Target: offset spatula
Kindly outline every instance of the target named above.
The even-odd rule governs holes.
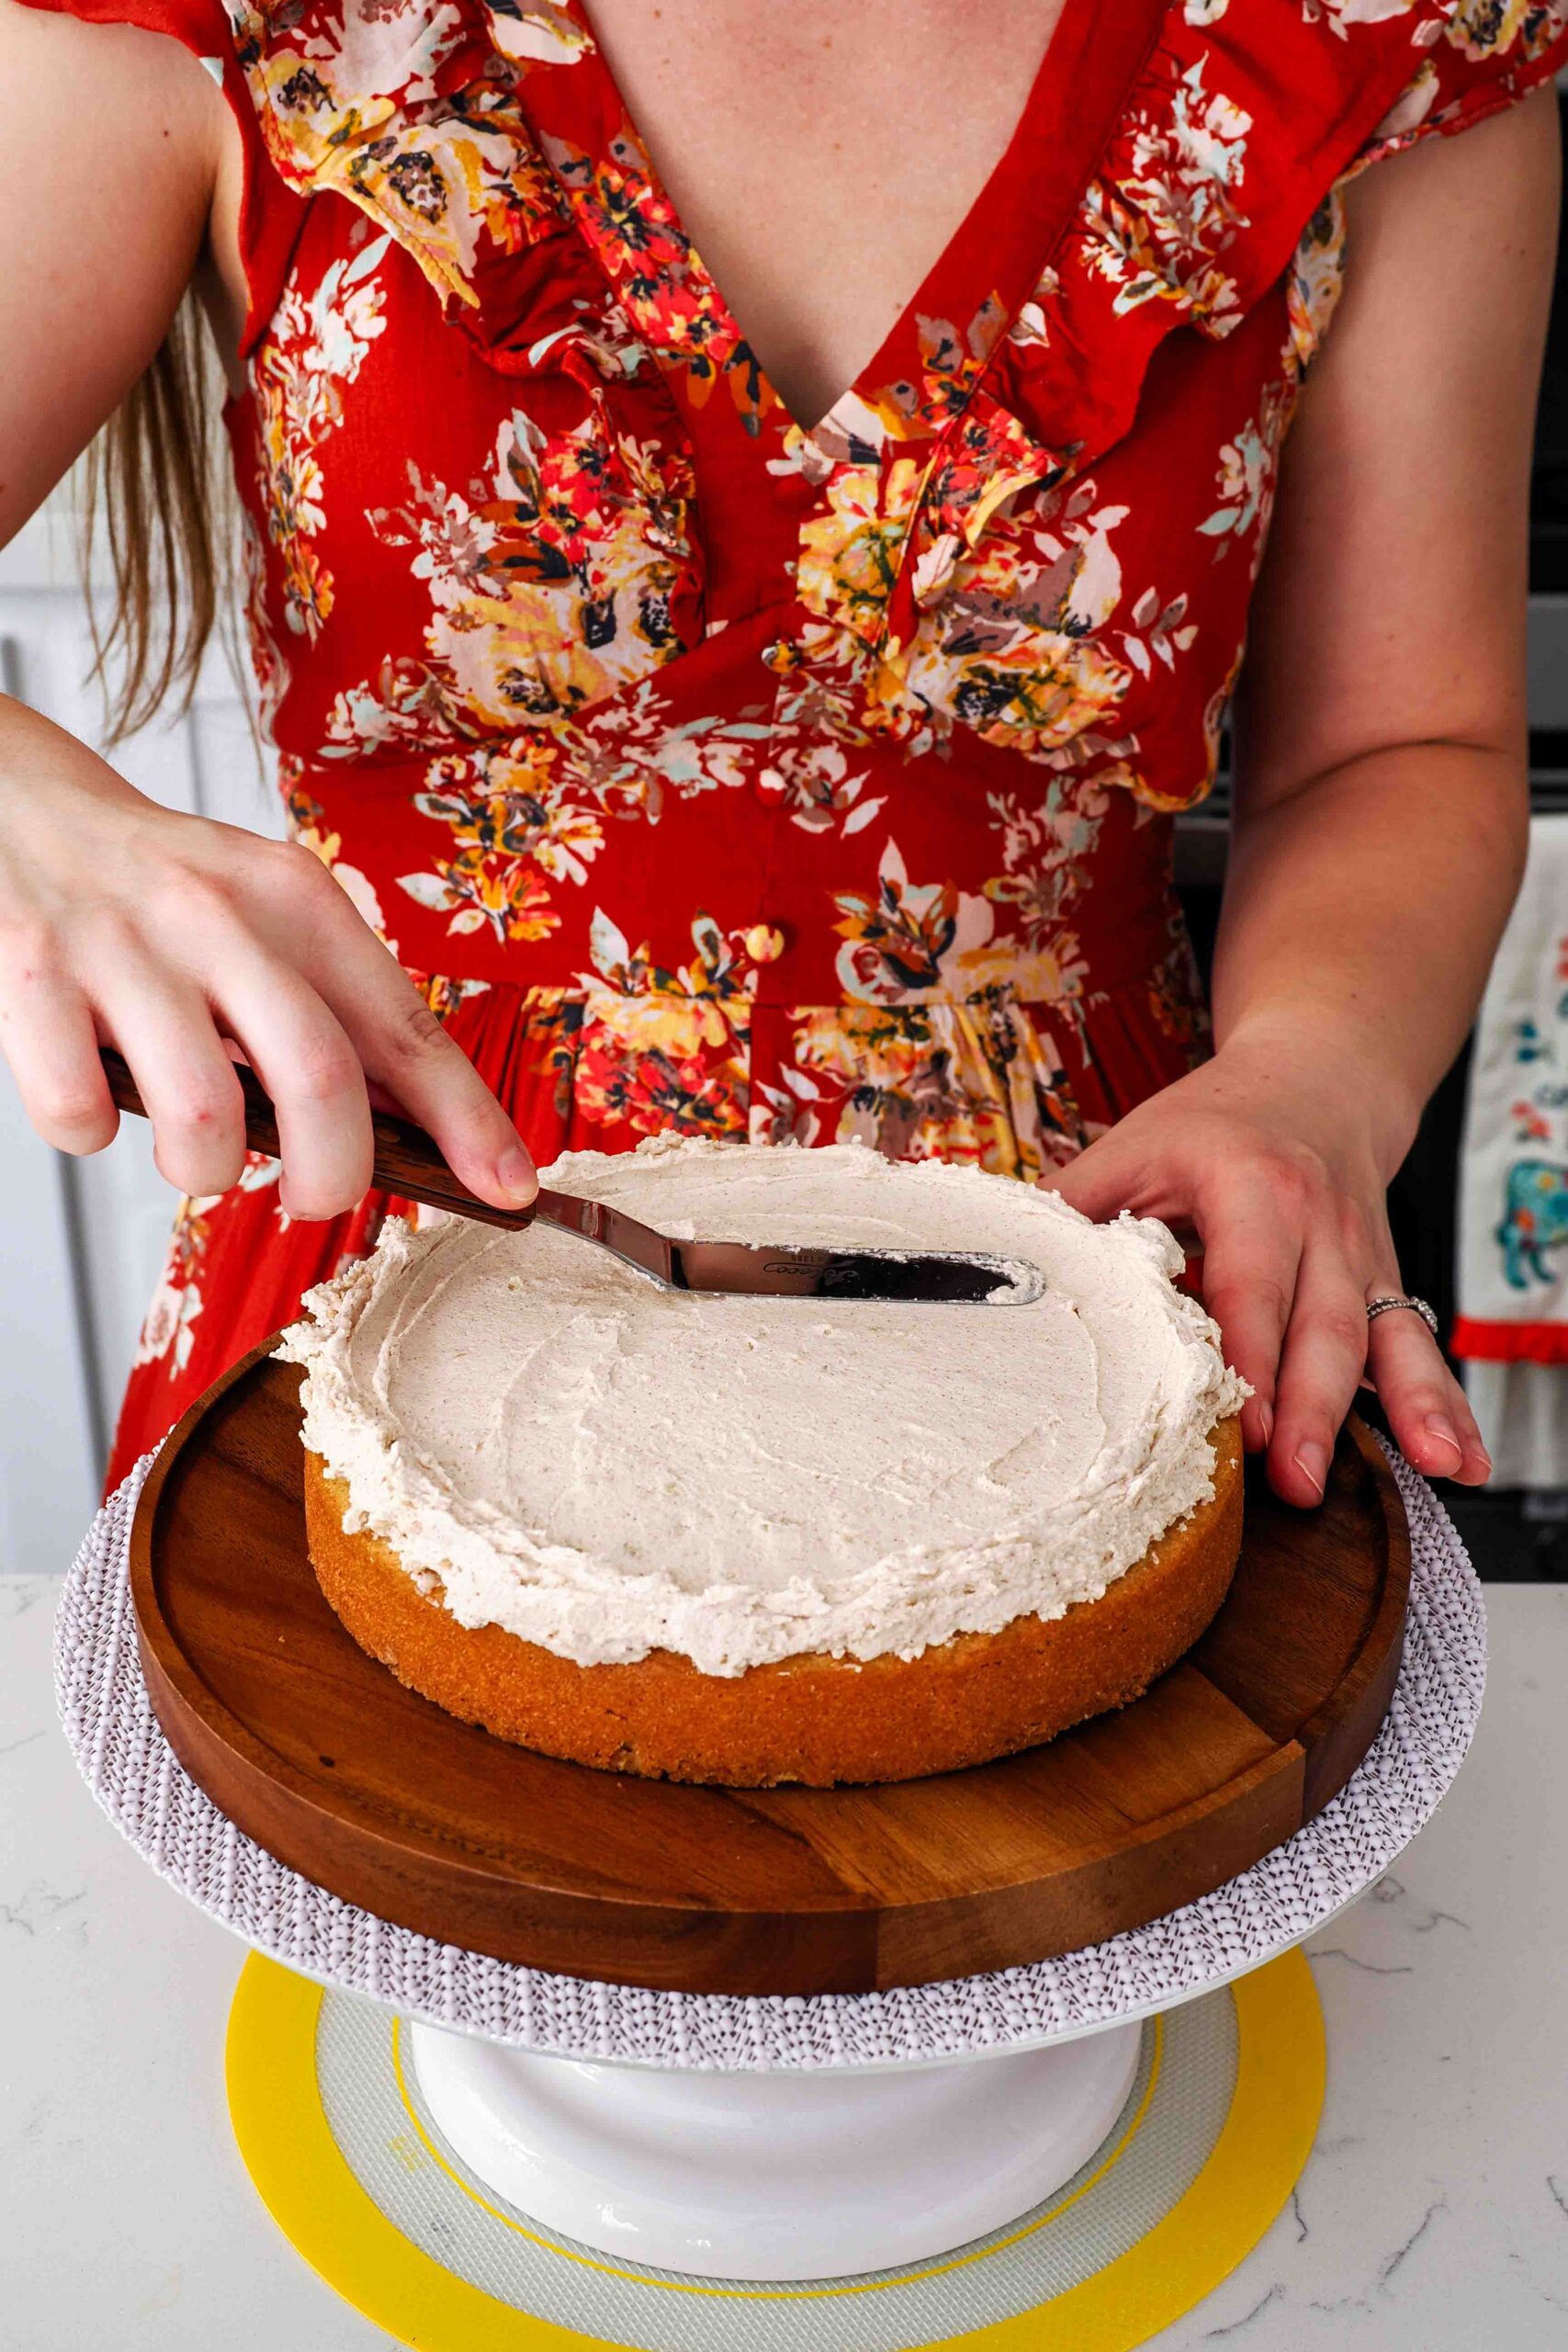
[[[605,1249],[668,1287],[705,1293],[818,1296],[836,1300],[1029,1303],[1042,1295],[1044,1285],[1038,1270],[1027,1261],[982,1253],[913,1252],[688,1240],[669,1237],[605,1203],[542,1188],[530,1206],[514,1212],[494,1207],[473,1194],[448,1168],[429,1133],[404,1116],[373,1109],[373,1183],[383,1190],[497,1227],[522,1229],[537,1218]],[[275,1107],[252,1069],[237,1063],[234,1070],[244,1098],[244,1134],[251,1148],[273,1157],[281,1150]],[[121,1111],[149,1116],[129,1067],[118,1052],[106,1046],[100,1053],[112,1098]]]

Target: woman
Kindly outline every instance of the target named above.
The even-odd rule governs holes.
[[[1050,1182],[1090,1216],[1153,1212],[1201,1238],[1204,1296],[1254,1394],[1244,1431],[1289,1501],[1318,1500],[1337,1429],[1365,1372],[1419,1467],[1475,1482],[1488,1468],[1470,1412],[1417,1312],[1367,1310],[1400,1294],[1383,1191],[1468,1023],[1517,879],[1526,819],[1521,645],[1527,459],[1558,201],[1551,73],[1568,54],[1568,0],[999,0],[985,17],[931,1],[735,0],[0,0],[0,187],[13,232],[0,288],[0,537],[15,529],[142,376],[194,280],[223,356],[250,571],[252,645],[288,794],[292,847],[152,808],[90,752],[13,702],[0,710],[0,1036],[39,1131],[72,1152],[102,1148],[116,1127],[95,1043],[120,1046],[154,1114],[159,1167],[189,1193],[118,1430],[117,1477],[209,1380],[375,1230],[366,1081],[406,1103],[486,1199],[521,1203],[559,1148],[625,1148],[656,1128],[942,1154]],[[1169,881],[1171,813],[1208,789],[1244,640],[1232,858],[1208,1029]],[[243,1159],[231,1040],[278,1100],[283,1164]],[[167,359],[138,395],[174,497],[184,423]]]

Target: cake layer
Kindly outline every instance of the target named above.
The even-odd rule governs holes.
[[[1205,1631],[1227,1593],[1239,1551],[1244,1504],[1239,1425],[1230,1419],[1213,1431],[1214,1491],[1095,1601],[1076,1604],[1053,1620],[1020,1616],[997,1634],[961,1634],[911,1659],[795,1657],[719,1679],[699,1673],[688,1658],[661,1650],[632,1664],[581,1667],[492,1624],[468,1629],[412,1583],[386,1543],[366,1530],[345,1532],[346,1490],[308,1453],[304,1498],[312,1566],[328,1601],[357,1643],[419,1694],[503,1739],[593,1768],[735,1787],[900,1781],[963,1769],[1043,1742],[1087,1718],[1140,1697]]]
[[[810,1151],[659,1139],[626,1156],[568,1155],[545,1174],[555,1188],[608,1199],[663,1229],[702,1238],[987,1250],[1039,1265],[1046,1291],[1032,1304],[839,1304],[671,1294],[594,1248],[542,1224],[511,1234],[452,1218],[418,1231],[389,1225],[374,1256],[312,1292],[282,1351],[307,1367],[305,1442],[347,1491],[346,1529],[372,1532],[463,1627],[496,1626],[585,1667],[672,1652],[715,1678],[802,1654],[909,1658],[962,1633],[995,1633],[1023,1614],[1051,1619],[1099,1595],[1213,1489],[1211,1430],[1247,1393],[1223,1364],[1213,1324],[1171,1284],[1181,1255],[1163,1225],[1128,1217],[1098,1227],[1040,1189],[945,1163],[896,1164],[855,1145]]]

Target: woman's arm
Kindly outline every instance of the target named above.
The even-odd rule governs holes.
[[[1348,187],[1347,289],[1289,437],[1237,707],[1235,820],[1213,980],[1216,1053],[1211,1063],[1137,1110],[1062,1175],[1060,1190],[1097,1216],[1127,1205],[1195,1227],[1204,1245],[1203,1291],[1233,1361],[1258,1391],[1243,1419],[1249,1445],[1269,1447],[1271,1482],[1292,1502],[1318,1499],[1334,1437],[1364,1369],[1371,1370],[1404,1452],[1424,1470],[1476,1481],[1490,1468],[1461,1392],[1414,1315],[1365,1318],[1368,1297],[1400,1287],[1383,1193],[1412,1139],[1423,1103],[1463,1040],[1518,881],[1529,820],[1523,644],[1530,437],[1555,244],[1559,172],[1554,95],[1550,89],[1464,134],[1374,166]]]
[[[353,1206],[370,1179],[369,1078],[423,1121],[469,1188],[502,1206],[532,1198],[534,1173],[510,1120],[345,897],[308,851],[157,807],[84,745],[18,703],[0,695],[0,1042],[36,1128],[63,1150],[90,1153],[110,1141],[118,1123],[96,1057],[99,1042],[114,1042],[130,1063],[153,1116],[157,1165],[180,1188],[199,1194],[225,1190],[243,1165],[243,1106],[227,1046],[238,1045],[277,1102],[283,1147],[282,1204],[294,1216],[323,1216]],[[0,0],[0,219],[7,224],[0,278],[0,544],[12,536],[59,480],[152,358],[186,286],[198,272],[230,371],[235,368],[244,295],[237,240],[238,141],[225,102],[198,62],[170,38],[38,13]]]

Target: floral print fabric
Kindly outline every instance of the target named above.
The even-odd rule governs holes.
[[[1026,1178],[1049,1170],[1203,1050],[1203,1017],[1169,880],[1170,816],[1209,789],[1293,401],[1330,321],[1345,266],[1339,184],[1420,136],[1462,129],[1551,73],[1568,49],[1568,0],[1071,0],[1011,138],[983,191],[861,376],[809,431],[783,406],[664,191],[576,0],[42,0],[170,31],[220,70],[247,146],[248,390],[225,412],[248,530],[252,644],[295,833],[322,858],[516,1115],[535,1151],[626,1148],[658,1129],[961,1158]],[[267,1162],[227,1196],[186,1204],[126,1405],[115,1475],[243,1348],[293,1314],[300,1289],[369,1241],[386,1202],[327,1227],[288,1225]]]

